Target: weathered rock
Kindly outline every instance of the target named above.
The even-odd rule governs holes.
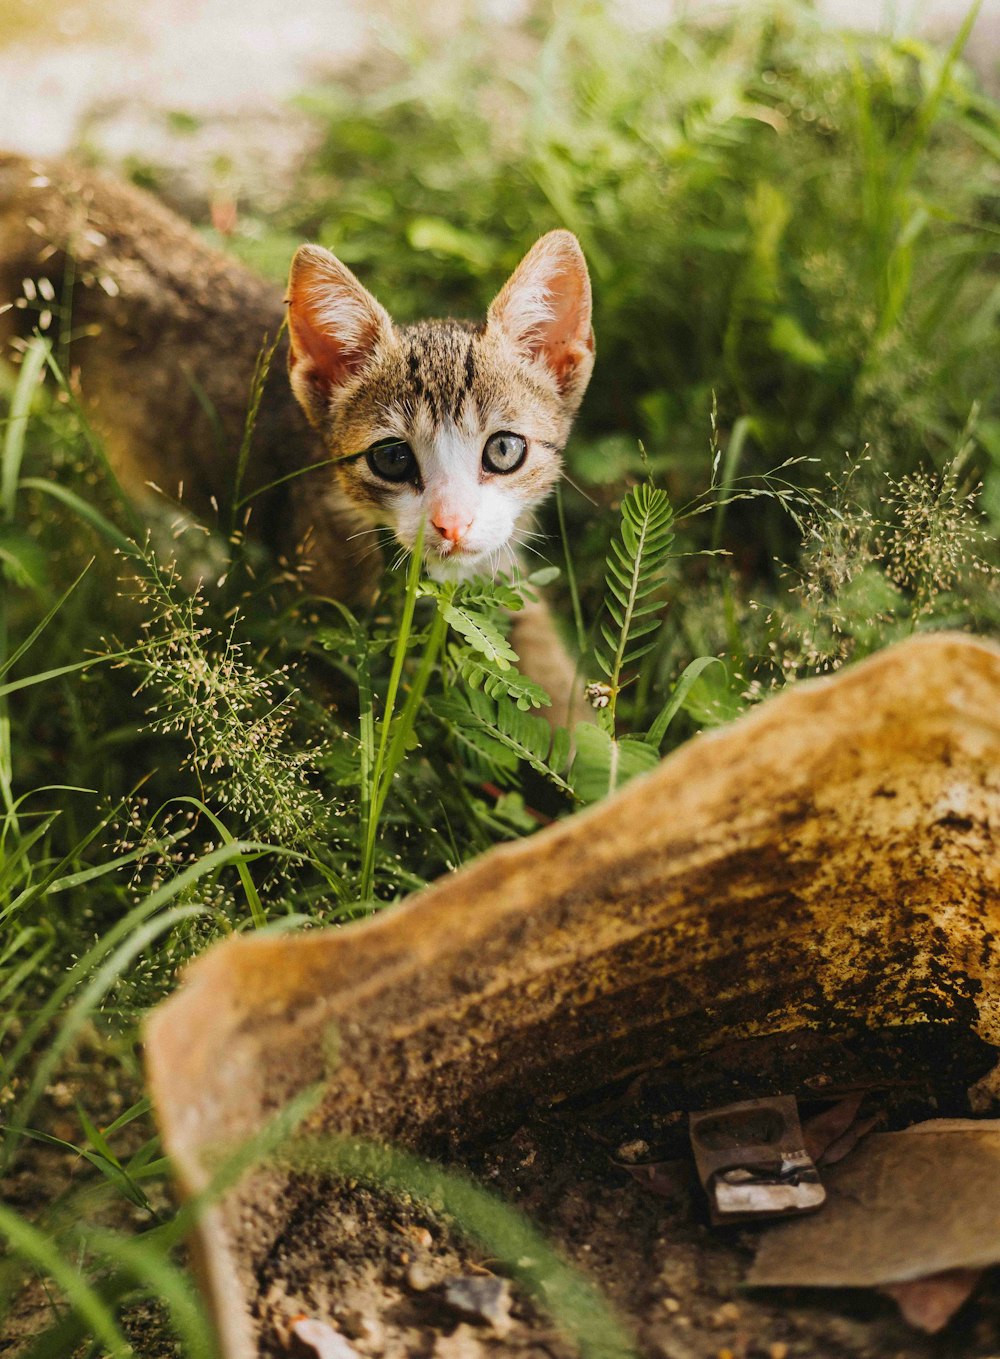
[[[442,1297],[445,1304],[464,1319],[492,1327],[499,1334],[503,1334],[509,1329],[511,1302],[510,1286],[507,1280],[493,1276],[473,1277],[464,1276],[445,1281],[442,1290]]]
[[[164,1139],[186,1196],[204,1188],[210,1176],[209,1149],[253,1135],[290,1098],[317,1081],[326,1089],[309,1129],[369,1135],[428,1151],[509,1124],[532,1108],[736,1039],[806,1028],[841,1034],[858,1027],[955,1020],[1000,1045],[1000,649],[964,637],[941,635],[912,640],[832,678],[796,686],[725,729],[698,738],[608,802],[523,842],[499,848],[396,909],[347,929],[232,939],[192,966],[185,985],[152,1015],[146,1036],[149,1075]],[[205,1286],[220,1323],[227,1359],[254,1355],[244,1261],[264,1255],[282,1219],[281,1178],[261,1175],[202,1218],[199,1236]]]

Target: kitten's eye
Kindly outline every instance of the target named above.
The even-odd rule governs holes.
[[[401,483],[415,479],[417,468],[415,456],[409,446],[402,442],[393,442],[373,446],[365,455],[368,466],[375,475],[390,482]]]
[[[517,470],[523,463],[527,455],[527,442],[522,436],[508,432],[498,432],[490,437],[484,448],[482,462],[485,470],[495,473],[506,474]]]

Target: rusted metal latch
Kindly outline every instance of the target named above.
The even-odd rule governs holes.
[[[690,1134],[698,1174],[709,1198],[712,1222],[717,1225],[765,1217],[790,1215],[817,1210],[827,1198],[815,1165],[805,1148],[795,1097],[778,1096],[744,1101],[690,1115]]]

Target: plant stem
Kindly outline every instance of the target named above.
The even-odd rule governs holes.
[[[380,815],[394,775],[405,753],[407,740],[415,725],[418,710],[447,632],[447,622],[437,604],[430,632],[418,670],[408,694],[387,754],[382,784],[375,809],[376,818]]]
[[[577,651],[579,656],[584,656],[588,646],[586,631],[584,625],[578,587],[566,527],[562,497],[562,488],[559,484],[556,489],[556,501],[558,520],[566,567],[567,581],[569,588],[577,640]]]
[[[422,523],[413,547],[407,577],[406,592],[380,730],[379,743],[375,758],[370,781],[371,790],[365,827],[359,890],[361,901],[366,902],[372,899],[374,883],[374,862],[379,816],[385,800],[386,759],[389,748],[389,734],[411,634],[417,596],[417,588],[422,565],[424,528]]]

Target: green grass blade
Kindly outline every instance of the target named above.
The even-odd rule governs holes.
[[[36,337],[29,342],[22,361],[11,405],[3,446],[0,452],[0,517],[12,522],[15,512],[17,491],[27,426],[31,405],[38,387],[40,376],[50,356],[51,348],[47,340]]]
[[[199,1297],[192,1286],[189,1276],[171,1262],[167,1253],[160,1244],[143,1236],[127,1238],[102,1228],[87,1227],[85,1238],[87,1246],[115,1264],[125,1275],[129,1275],[152,1297],[166,1305],[185,1359],[217,1359],[218,1352],[211,1324]]]
[[[26,638],[0,665],[0,679],[33,646],[73,593],[93,564],[94,559],[92,557],[77,577]]]
[[[240,880],[247,898],[254,926],[258,929],[264,928],[269,922],[244,856],[238,855],[234,860]],[[170,800],[178,804],[193,806],[208,819],[218,832],[226,845],[236,845],[236,840],[224,824],[208,807],[201,799],[191,796],[182,796]]]
[[[722,664],[718,657],[704,656],[695,659],[687,665],[678,680],[670,697],[657,716],[646,734],[645,740],[658,750],[661,745],[672,720],[683,704],[690,690],[707,667],[713,664]]]
[[[46,1235],[3,1204],[0,1204],[0,1232],[7,1240],[12,1249],[53,1280],[72,1308],[114,1359],[132,1355],[133,1351],[122,1334],[110,1309],[83,1277],[79,1270],[60,1254]]]
[[[25,477],[18,483],[21,488],[34,490],[56,500],[70,509],[81,519],[94,527],[110,545],[128,558],[136,558],[141,556],[136,544],[118,529],[94,507],[69,488],[59,483],[39,478]]]

